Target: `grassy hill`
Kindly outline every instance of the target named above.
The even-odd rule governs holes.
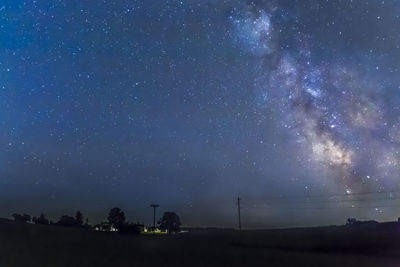
[[[71,266],[75,267],[128,266],[287,266],[400,266],[400,229],[397,223],[343,227],[299,228],[300,229],[239,231],[214,229],[189,229],[189,233],[168,236],[164,235],[156,236],[143,235],[139,236],[123,235],[116,233],[95,232],[81,229],[19,223],[6,220],[0,220],[0,267],[14,266],[45,267]]]

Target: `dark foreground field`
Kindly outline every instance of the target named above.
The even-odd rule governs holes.
[[[400,229],[396,223],[392,223],[367,226],[337,227],[262,231],[204,230],[192,230],[188,233],[169,236],[124,236],[112,233],[102,233],[85,230],[52,226],[46,226],[0,221],[0,267],[18,266],[37,267],[51,267],[66,266],[70,267],[133,266],[288,266],[325,266],[400,266]]]

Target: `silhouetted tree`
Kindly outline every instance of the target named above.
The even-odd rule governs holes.
[[[111,225],[119,230],[120,227],[124,224],[126,219],[125,217],[125,213],[119,208],[114,208],[110,210],[110,211],[107,219]]]
[[[30,222],[31,220],[31,216],[26,214],[21,215],[21,214],[14,213],[13,215],[12,213],[12,217],[13,217],[15,221],[24,222]]]
[[[36,224],[49,224],[49,220],[47,219],[43,213],[38,217],[33,217],[32,221]]]
[[[159,223],[159,225],[160,229],[169,231],[168,232],[168,234],[178,232],[180,231],[180,228],[181,224],[179,216],[176,213],[172,212],[164,212],[163,216],[158,223]]]
[[[83,225],[83,216],[81,212],[79,211],[77,211],[75,218],[75,222],[78,227],[84,226]]]

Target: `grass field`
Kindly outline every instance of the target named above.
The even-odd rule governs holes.
[[[104,266],[210,266],[308,266],[400,266],[400,229],[397,223],[391,223],[368,226],[311,228],[280,230],[259,230],[238,232],[233,230],[209,229],[190,229],[188,233],[168,236],[164,235],[145,235],[133,236],[114,233],[95,232],[87,230],[79,229],[18,223],[2,220],[0,224],[0,267],[16,266],[21,267],[51,267],[66,266],[70,267],[91,266],[99,267]]]

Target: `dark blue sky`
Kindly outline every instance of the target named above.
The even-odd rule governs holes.
[[[151,222],[151,202],[159,202],[161,211],[176,210],[185,225],[210,226],[235,226],[236,213],[235,196],[243,197],[243,219],[245,227],[276,227],[341,223],[350,216],[362,219],[390,220],[397,218],[400,156],[399,80],[400,46],[400,5],[395,1],[144,1],[125,0],[95,1],[84,0],[29,1],[0,1],[0,146],[0,216],[9,216],[12,212],[45,213],[54,219],[65,213],[72,213],[79,209],[94,222],[105,218],[108,209],[117,206],[125,210],[130,220]]]

